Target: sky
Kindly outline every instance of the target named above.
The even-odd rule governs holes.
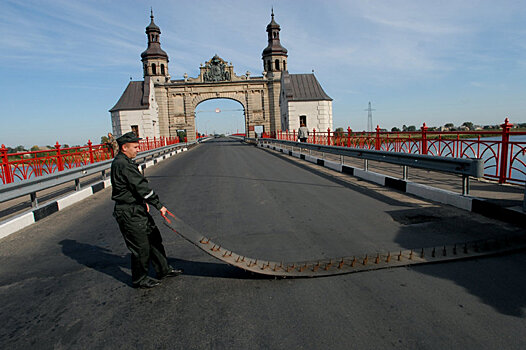
[[[192,78],[198,75],[200,65],[216,54],[233,64],[237,76],[249,71],[253,76],[262,74],[261,52],[267,45],[266,26],[269,22],[271,6],[281,27],[281,43],[288,51],[288,68],[290,73],[314,73],[327,94],[333,98],[333,126],[363,130],[367,129],[367,105],[370,100],[373,108],[373,124],[387,129],[409,125],[439,126],[448,123],[501,124],[507,116],[513,124],[526,122],[526,1],[509,1],[363,0],[242,0],[114,1],[84,0],[23,1],[1,0],[0,5],[0,70],[1,82],[0,143],[9,146],[24,145],[85,144],[89,138],[95,143],[111,129],[110,110],[118,100],[130,80],[142,80],[140,55],[148,46],[144,29],[149,23],[150,5],[154,12],[156,24],[161,28],[161,46],[169,55],[169,72],[173,79],[181,79],[185,72]],[[199,130],[222,133],[243,128],[243,114],[237,101],[211,100],[197,106],[197,126]],[[212,112],[220,107],[221,113]]]

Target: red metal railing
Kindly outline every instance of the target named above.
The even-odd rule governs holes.
[[[354,132],[349,128],[345,131],[336,132],[329,130],[321,132],[314,129],[309,133],[307,142],[316,144],[330,145],[397,152],[461,158],[484,158],[485,170],[484,178],[497,180],[501,183],[511,182],[516,183],[526,183],[526,132],[518,131],[511,131],[512,125],[507,118],[500,129],[491,131],[430,131],[424,122],[420,131],[406,132],[393,132],[381,131],[378,125],[375,132]],[[277,139],[282,140],[297,141],[297,131],[277,131],[273,136]]]
[[[90,139],[86,146],[64,148],[57,142],[53,149],[34,151],[29,152],[9,153],[4,144],[0,149],[0,177],[3,184],[11,183],[15,181],[26,180],[32,178],[65,170],[113,158],[113,152],[112,147],[108,144],[93,145]],[[165,146],[180,143],[178,138],[155,137],[152,139],[147,137],[139,142],[141,151],[151,150]]]

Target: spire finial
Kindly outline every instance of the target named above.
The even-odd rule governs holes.
[[[271,8],[271,16],[273,20],[274,18],[273,5]]]
[[[150,16],[153,21],[154,16],[153,13],[153,7],[151,7],[151,16]]]

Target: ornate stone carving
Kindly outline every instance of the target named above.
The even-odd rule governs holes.
[[[209,82],[230,81],[231,79],[231,74],[227,67],[225,61],[218,56],[216,54],[211,60],[205,63],[205,67],[203,74],[203,78],[204,82]]]

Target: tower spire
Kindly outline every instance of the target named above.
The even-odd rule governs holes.
[[[153,9],[151,6],[151,16],[150,14],[151,21],[146,28],[146,33],[148,40],[148,48],[141,54],[143,65],[144,76],[168,77],[168,56],[165,51],[161,49],[160,38],[161,31],[154,21]],[[159,78],[155,78],[159,81]]]
[[[280,25],[275,21],[274,17],[273,6],[271,9],[271,21],[267,26],[266,30],[268,34],[268,43],[267,47],[263,50],[262,55],[263,62],[264,66],[264,71],[268,73],[273,72],[278,72],[287,70],[286,66],[287,50],[281,45],[279,35],[280,30]],[[278,75],[280,73],[275,73]]]

